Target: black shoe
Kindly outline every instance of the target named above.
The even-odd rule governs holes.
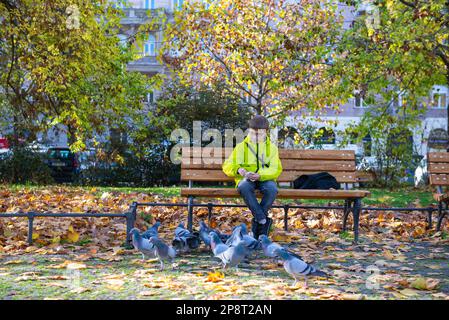
[[[253,236],[257,241],[258,239],[258,235],[259,237],[258,230],[260,229],[259,225],[260,226],[258,222],[257,222],[255,218],[253,218],[251,222],[251,228],[253,235]]]
[[[264,235],[268,236],[268,234],[270,230],[273,220],[271,218],[267,217],[266,219],[266,223],[262,225],[259,224],[258,232],[258,236],[260,235]]]

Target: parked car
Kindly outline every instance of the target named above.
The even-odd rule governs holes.
[[[58,182],[73,182],[76,177],[79,173],[79,163],[77,155],[68,148],[62,147],[52,147],[48,149],[46,162],[48,166],[51,170],[53,178]]]

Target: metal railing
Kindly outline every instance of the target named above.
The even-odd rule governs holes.
[[[29,245],[32,245],[33,241],[33,231],[34,219],[37,217],[50,217],[73,218],[77,218],[82,217],[87,218],[92,217],[96,217],[125,218],[126,220],[127,232],[125,246],[129,246],[131,242],[129,232],[134,226],[136,219],[136,206],[134,202],[130,207],[128,211],[123,213],[56,213],[46,212],[40,213],[32,211],[24,213],[20,213],[16,212],[12,213],[0,213],[0,218],[4,218],[23,217],[28,218],[28,236],[27,240]]]
[[[134,227],[137,217],[137,213],[138,207],[152,206],[153,207],[159,206],[166,207],[188,207],[188,203],[170,203],[148,202],[133,202],[125,213],[56,213],[46,212],[40,213],[32,211],[24,213],[0,213],[0,218],[24,217],[28,219],[28,234],[27,241],[30,246],[33,242],[33,231],[34,219],[38,217],[84,218],[95,217],[126,218],[126,240],[123,246],[130,247],[131,244],[130,230]],[[362,207],[360,211],[418,211],[427,212],[428,229],[432,228],[432,212],[439,211],[439,207],[424,207],[420,208],[412,207]],[[322,205],[303,205],[281,204],[276,204],[271,208],[279,208],[284,210],[284,230],[288,232],[288,211],[291,209],[332,209],[345,210],[345,206],[340,206],[332,205],[328,206]],[[210,202],[206,203],[198,203],[192,202],[191,207],[204,207],[208,208],[208,221],[210,224],[214,207],[248,207],[244,204],[218,204]]]

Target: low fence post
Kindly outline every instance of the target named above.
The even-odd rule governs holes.
[[[31,246],[33,242],[33,225],[35,213],[31,211],[32,212],[27,212],[28,224],[28,244]]]
[[[210,201],[207,205],[208,209],[208,225],[210,225],[212,216],[212,212],[213,206],[211,202]]]
[[[288,231],[288,217],[289,205],[284,205],[284,230],[287,231]]]
[[[131,229],[134,228],[135,222],[137,218],[137,202],[133,202],[128,211],[125,213],[126,217],[126,241],[124,246],[127,248],[132,248],[132,241],[130,233]]]

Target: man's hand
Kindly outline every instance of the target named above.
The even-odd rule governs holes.
[[[260,179],[260,175],[256,173],[250,172],[249,171],[245,177],[249,179],[251,181],[258,181]]]
[[[247,170],[243,168],[239,168],[238,171],[238,172],[242,177],[246,177],[246,175],[248,172]]]

